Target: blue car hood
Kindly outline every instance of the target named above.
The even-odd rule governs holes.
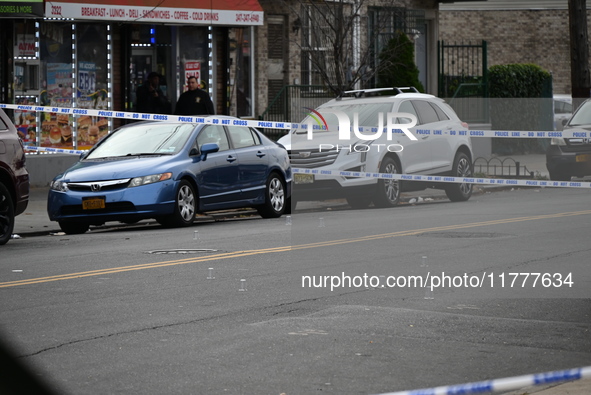
[[[64,172],[62,175],[63,180],[69,182],[76,182],[97,181],[119,179],[130,178],[160,173],[166,170],[170,171],[170,167],[171,155],[156,157],[133,157],[122,159],[90,160],[79,161],[73,166]],[[163,166],[165,162],[169,166]]]

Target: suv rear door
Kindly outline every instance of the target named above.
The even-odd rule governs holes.
[[[430,130],[431,134],[429,138],[431,153],[431,159],[434,173],[440,173],[450,171],[453,164],[454,155],[451,137],[446,133],[453,128],[453,122],[447,114],[435,103],[425,100],[413,100],[413,103],[418,110],[419,116],[419,122],[422,128]]]
[[[408,129],[412,133],[417,137],[417,141],[413,141],[405,135],[401,135],[395,142],[402,145],[404,149],[401,156],[402,164],[402,172],[409,174],[427,174],[432,173],[433,166],[432,159],[432,143],[433,139],[430,134],[421,134],[422,130],[429,128],[429,125],[424,125],[423,119],[425,118],[420,111],[421,105],[416,105],[421,100],[403,100],[399,105],[397,113],[409,113],[417,116],[417,126]],[[398,119],[398,124],[409,123],[410,119]]]

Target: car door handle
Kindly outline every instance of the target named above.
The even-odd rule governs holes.
[[[256,155],[257,157],[261,158],[265,156],[266,154],[260,151],[258,151]]]
[[[236,161],[236,157],[235,157],[231,155],[229,156],[228,156],[226,160],[231,163],[232,162]]]

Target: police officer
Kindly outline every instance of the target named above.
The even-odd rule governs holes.
[[[195,76],[188,77],[188,90],[180,95],[175,108],[175,115],[214,115],[215,113],[213,104],[207,92],[199,88],[199,83]]]

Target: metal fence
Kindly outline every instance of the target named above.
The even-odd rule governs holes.
[[[469,123],[489,123],[488,83],[487,48],[487,42],[483,41],[479,43],[449,43],[439,40],[438,45],[438,96],[446,99],[462,120]]]
[[[259,117],[260,120],[279,122],[300,122],[309,111],[305,108],[315,108],[335,97],[333,93],[323,86],[319,85],[286,85],[281,90],[276,97],[271,100],[269,106]],[[286,133],[284,129],[267,129],[263,132],[271,138],[277,138]]]

